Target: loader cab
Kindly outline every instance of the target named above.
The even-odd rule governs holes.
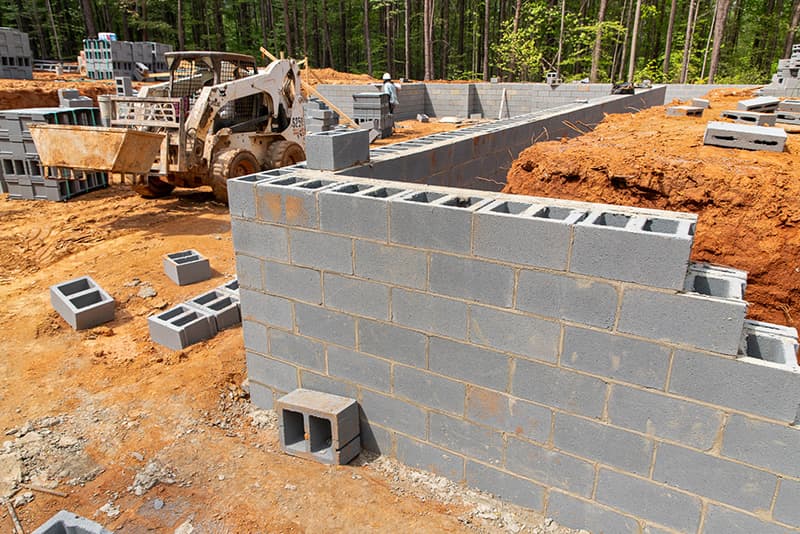
[[[216,85],[257,74],[256,60],[251,56],[240,54],[206,51],[182,51],[166,53],[165,57],[170,73],[168,96],[175,98],[187,98],[189,106],[193,105],[203,87]]]

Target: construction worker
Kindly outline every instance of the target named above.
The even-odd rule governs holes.
[[[383,82],[383,92],[389,95],[389,108],[390,114],[393,114],[395,106],[399,103],[397,96],[397,89],[392,81],[391,76],[388,72],[383,74],[382,78]]]

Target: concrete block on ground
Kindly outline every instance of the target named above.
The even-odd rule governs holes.
[[[276,411],[279,416],[281,448],[288,454],[318,461],[322,463],[343,465],[348,463],[359,454],[361,449],[360,434],[359,409],[356,400],[326,393],[302,389],[298,389],[276,400]]]
[[[541,443],[546,443],[550,435],[552,414],[550,409],[514,398],[505,394],[481,388],[470,386],[467,391],[467,419],[504,432],[517,435]]]
[[[794,113],[800,113],[800,100],[794,99],[785,99],[780,102],[777,107],[777,111],[780,111]]]
[[[745,319],[740,346],[739,354],[773,363],[794,371],[800,371],[797,358],[798,344],[798,337],[796,329],[764,322]]]
[[[241,323],[241,317],[239,300],[228,293],[216,290],[212,290],[186,301],[186,305],[190,307],[195,307],[203,311],[214,318],[217,332]]]
[[[698,107],[702,107],[700,108],[706,109],[710,108],[710,103],[708,99],[698,98],[692,98],[691,101],[691,106]]]
[[[796,125],[800,125],[800,111],[796,112],[778,111],[775,116],[776,116],[776,123],[785,124]]]
[[[762,96],[740,101],[737,104],[737,110],[744,111],[767,112],[772,112],[776,110],[780,102],[779,98],[767,96]]]
[[[498,352],[482,349],[474,346],[435,337],[431,337],[429,347],[429,368],[434,372],[481,386],[500,391],[506,391],[508,386],[508,378],[510,361],[508,356]]]
[[[467,485],[489,493],[505,501],[527,508],[539,511],[543,509],[545,487],[514,475],[467,459],[465,481]]]
[[[593,464],[556,451],[508,436],[507,442],[505,468],[509,471],[531,479],[544,485],[557,487],[588,498],[591,494],[595,476]]]
[[[470,309],[469,320],[469,339],[475,344],[511,352],[529,358],[553,362],[557,361],[561,335],[561,326],[556,322],[550,321],[516,313],[505,312],[482,306],[472,305]]]
[[[32,532],[32,534],[112,534],[112,531],[108,530],[96,522],[87,519],[65,510],[61,510]]]
[[[800,429],[795,426],[786,426],[769,423],[734,414],[730,418],[725,428],[722,447],[722,455],[731,458],[795,478],[800,478]]]
[[[78,330],[87,329],[114,320],[115,300],[106,292],[88,275],[50,286],[50,295],[51,305],[72,328]]]
[[[464,481],[464,458],[435,446],[399,435],[397,439],[397,459],[403,463],[409,466],[431,472],[457,482]]]
[[[735,123],[756,125],[761,126],[774,126],[776,121],[776,115],[773,113],[765,113],[752,111],[730,110],[722,111],[721,117],[733,120]]]
[[[455,381],[418,369],[398,365],[394,367],[393,383],[395,395],[405,398],[428,407],[458,415],[463,415],[466,392],[466,387],[463,383]]]
[[[513,298],[515,275],[513,269],[507,266],[477,260],[433,253],[430,259],[429,290],[434,293],[502,307],[511,307]]]
[[[148,317],[149,334],[152,340],[173,350],[179,350],[198,342],[212,338],[217,333],[216,322],[212,314],[195,307],[180,304],[166,311]]]
[[[596,532],[620,533],[627,532],[638,532],[639,527],[636,520],[601,506],[595,502],[587,501],[556,491],[550,491],[546,515],[556,520],[560,525],[575,529],[590,528]]]
[[[216,290],[221,292],[226,293],[238,299],[239,299],[239,280],[235,278],[231,280],[216,288]]]
[[[164,256],[163,261],[164,272],[172,281],[181,286],[199,282],[211,278],[211,272],[209,260],[193,249],[168,254]]]
[[[677,106],[670,106],[666,108],[666,116],[681,116],[702,117],[705,108],[698,106],[679,105]]]
[[[384,241],[388,241],[388,218],[389,204],[388,200],[404,192],[404,189],[360,184],[348,184],[323,191],[319,196],[320,222],[320,228],[325,231]]]
[[[369,162],[369,130],[348,130],[344,131],[334,130],[327,132],[323,132],[307,135],[306,140],[307,168],[311,169],[324,170],[338,170]]]
[[[777,520],[795,527],[800,527],[800,509],[797,505],[800,500],[800,482],[785,479],[781,479],[780,486],[773,514],[773,517]]]
[[[512,381],[512,393],[518,397],[545,405],[563,409],[570,412],[590,417],[599,418],[602,414],[605,401],[606,385],[602,380],[567,370],[525,360],[516,360]]]
[[[732,534],[786,534],[788,531],[783,527],[772,523],[768,523],[754,516],[745,514],[713,504],[710,504],[706,513],[703,530],[703,534],[713,534],[717,533]]]
[[[704,144],[728,148],[737,148],[749,150],[762,150],[778,152],[783,152],[787,136],[786,132],[780,128],[734,124],[712,121],[707,124],[704,139]]]

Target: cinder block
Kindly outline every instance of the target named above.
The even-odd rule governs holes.
[[[187,306],[201,310],[212,317],[215,322],[216,331],[220,331],[241,323],[241,317],[239,300],[229,294],[215,290],[211,290],[185,302]]]
[[[666,116],[681,116],[702,117],[705,108],[698,106],[679,105],[677,106],[670,106],[666,108]]]
[[[287,362],[292,363],[306,368],[325,372],[326,367],[324,349],[322,344],[300,336],[274,329],[269,329],[270,349],[269,353],[273,356]]]
[[[349,347],[355,347],[355,322],[354,317],[320,307],[297,303],[295,303],[295,314],[297,330],[300,334],[312,337],[327,342]]]
[[[51,305],[68,324],[77,330],[87,329],[114,320],[115,300],[107,293],[89,276],[84,276],[75,279],[57,284],[50,287],[50,295]]]
[[[796,125],[800,125],[800,112],[796,112],[778,111],[775,116],[776,123]]]
[[[282,450],[288,454],[318,461],[322,463],[343,465],[348,463],[359,454],[361,449],[360,438],[359,411],[356,400],[316,391],[297,389],[277,400],[276,407],[280,423],[280,436]]]
[[[648,476],[653,448],[653,441],[632,433],[602,424],[561,413],[556,413],[553,438],[553,444],[557,448],[609,466],[614,466],[631,473]],[[591,435],[591,439],[586,438]]]
[[[394,366],[393,383],[395,394],[428,407],[458,415],[463,415],[466,395],[466,387],[463,383],[450,380],[421,370],[403,366]]]
[[[800,500],[800,482],[786,479],[780,480],[780,486],[773,514],[774,519],[795,527],[800,527],[800,509],[797,505]]]
[[[433,295],[396,288],[392,288],[392,321],[401,325],[458,339],[466,339],[467,329],[467,307],[464,303]]]
[[[427,414],[422,409],[396,398],[383,395],[367,390],[362,390],[362,395],[360,403],[365,419],[370,423],[376,423],[387,428],[400,431],[405,434],[425,439],[427,431]]]
[[[745,320],[740,345],[739,353],[746,356],[777,364],[785,367],[790,370],[800,371],[797,358],[798,338],[796,329],[759,321]]]
[[[307,268],[288,265],[267,260],[263,262],[264,274],[264,284],[266,292],[314,304],[322,304],[321,274],[319,271]]]
[[[270,326],[275,326],[289,330],[293,328],[292,310],[292,306],[291,302],[285,299],[242,288],[240,291],[240,302],[242,318],[254,320]]]
[[[278,180],[277,176],[269,176],[262,173],[229,179],[226,183],[227,188],[229,209],[232,217],[241,217],[251,219],[256,218],[256,183],[271,180]]]
[[[517,309],[552,318],[578,322],[603,328],[609,328],[614,324],[618,298],[617,291],[612,285],[602,282],[581,279],[559,274],[522,270],[519,275],[516,304]]]
[[[597,532],[617,533],[630,532],[638,532],[639,526],[635,518],[628,517],[601,506],[595,502],[587,501],[556,491],[550,491],[547,510],[547,517],[551,517],[561,525],[571,528],[578,529],[590,528]]]
[[[699,262],[692,262],[689,266],[684,287],[684,292],[693,292],[705,295],[729,299],[743,300],[747,283],[747,272],[728,267]]]
[[[326,190],[319,195],[320,225],[321,230],[354,236],[387,241],[388,237],[389,204],[388,200],[404,192],[405,190],[364,184],[348,184],[332,189]]]
[[[248,377],[251,382],[255,381],[283,392],[292,391],[298,387],[297,378],[297,367],[274,359],[246,351],[246,362]]]
[[[369,162],[369,130],[334,130],[332,131],[306,135],[307,168],[311,169],[324,170],[338,170]]]
[[[781,474],[800,479],[800,430],[796,426],[790,427],[764,422],[734,414],[730,418],[725,428],[722,449],[722,455]]]
[[[226,293],[239,300],[239,283],[238,279],[232,279],[220,286],[215,289],[220,292]]]
[[[471,342],[488,347],[511,352],[530,358],[553,362],[557,361],[561,335],[561,327],[558,323],[519,314],[500,311],[480,306],[474,306],[470,307],[469,320],[469,338]]]
[[[681,532],[696,532],[700,522],[701,510],[701,502],[699,498],[687,495],[642,479],[600,468],[596,496],[598,502],[612,506],[617,509],[643,519],[655,522]]]
[[[35,534],[111,534],[113,533],[99,524],[79,516],[71,512],[61,510],[32,532]]]
[[[263,259],[289,261],[287,229],[254,221],[232,218],[231,223],[231,231],[234,250],[238,253],[243,253]]]
[[[707,407],[666,396],[654,391],[645,391],[614,384],[608,403],[608,419],[612,424],[650,435],[682,443],[700,449],[707,450],[712,446],[720,426],[722,417],[721,412]]]
[[[773,113],[764,113],[752,111],[727,110],[722,112],[721,117],[733,120],[735,123],[756,125],[761,126],[774,126],[776,121],[776,115]]]
[[[427,336],[420,333],[398,327],[393,325],[366,320],[358,320],[358,351],[375,355],[401,363],[412,365],[419,368],[425,368],[427,364],[426,352],[427,348]]]
[[[765,112],[763,113],[773,112],[776,110],[780,102],[779,98],[766,96],[762,96],[740,101],[737,104],[737,110],[744,111]]]
[[[512,393],[516,396],[545,405],[563,409],[576,414],[597,418],[601,416],[605,402],[606,384],[601,380],[558,368],[525,360],[516,360],[512,381]]]
[[[355,384],[302,369],[300,371],[301,387],[305,389],[309,389],[346,397],[356,398],[358,394],[358,389]],[[362,442],[364,437],[362,429]]]
[[[510,359],[504,354],[479,348],[474,346],[455,342],[431,336],[429,344],[429,369],[445,376],[462,380],[474,384],[501,391],[507,391]]]
[[[545,488],[528,480],[513,475],[472,461],[466,460],[466,484],[496,496],[505,501],[534,510],[541,511],[544,505],[544,494]]]
[[[755,533],[764,534],[784,534],[788,532],[784,527],[772,523],[768,523],[753,516],[740,513],[714,504],[710,504],[706,513],[703,530],[704,534],[724,533],[727,534],[751,534]]]
[[[778,152],[783,152],[787,137],[786,133],[783,129],[774,127],[767,127],[725,123],[716,121],[707,123],[703,144],[729,148],[737,148],[751,150],[762,150]]]
[[[447,478],[456,482],[461,482],[464,478],[464,458],[440,448],[399,435],[397,439],[397,459],[406,465],[433,473]]]
[[[291,245],[291,257],[294,264],[318,269],[322,269],[345,274],[352,274],[353,268],[352,239],[321,233],[295,229],[291,229],[289,233]]]
[[[243,321],[242,325],[244,345],[245,349],[254,352],[262,354],[268,354],[268,345],[267,328],[262,324],[250,321]]]
[[[564,366],[651,388],[664,389],[669,365],[670,349],[648,342],[585,329],[566,326],[561,363]]]
[[[514,271],[509,267],[477,260],[465,259],[447,255],[437,254],[432,254],[430,262],[430,292],[508,308],[512,305],[514,285]]]
[[[470,252],[471,242],[472,213],[488,201],[480,197],[460,197],[430,192],[415,192],[391,200],[390,241],[415,247],[466,254]]]
[[[513,437],[508,437],[507,443],[505,468],[509,471],[534,480],[546,486],[554,486],[587,497],[591,495],[594,478],[594,467],[589,463],[557,451],[548,449]]]
[[[678,446],[661,443],[657,449],[653,480],[666,483],[671,486],[747,510],[769,509],[777,482],[777,477],[768,473]]]
[[[430,413],[430,433],[429,440],[433,443],[460,454],[494,465],[502,465],[504,442],[501,434],[496,432],[462,420],[434,412]]]
[[[337,182],[329,180],[312,180],[292,174],[290,170],[282,170],[285,174],[276,180],[257,182],[256,189],[257,215],[259,220],[308,228],[318,228],[317,192],[336,186]]]
[[[365,278],[418,289],[425,288],[427,281],[427,254],[421,251],[355,240],[355,274]]]
[[[332,376],[339,377],[378,390],[387,392],[391,389],[390,370],[390,364],[386,361],[350,350],[329,345],[327,351],[328,373]]]
[[[562,270],[566,268],[573,223],[586,214],[583,212],[569,209],[498,200],[476,212],[474,216],[474,252],[476,256],[506,261],[531,266]]]
[[[682,290],[684,282],[693,241],[694,221],[673,219],[622,215],[599,211],[591,214],[575,226],[570,267],[572,272],[610,279],[639,283],[650,286]]]
[[[747,306],[745,301],[734,299],[725,299],[692,293],[670,294],[637,289],[628,289],[624,292],[618,327],[619,331],[642,336],[651,339],[675,343],[689,344],[700,348],[734,356],[737,353]]]
[[[709,100],[701,98],[692,98],[691,101],[691,105],[696,107],[700,107],[704,109],[706,109],[710,108],[710,104]]]
[[[551,426],[551,411],[547,408],[510,397],[504,394],[471,386],[467,390],[467,419],[474,421],[510,434],[515,434],[545,444],[549,439]]]
[[[257,258],[236,253],[236,262],[237,280],[240,282],[242,287],[256,290],[263,291],[263,284],[262,261]]]
[[[212,278],[209,260],[193,249],[189,249],[184,251],[172,253],[165,255],[163,259],[163,266],[165,274],[174,282],[180,286],[187,285]]]
[[[323,279],[325,303],[326,307],[372,318],[385,320],[389,319],[389,286],[377,283],[354,278],[349,278],[325,272]]]
[[[800,113],[800,100],[794,99],[785,99],[780,102],[777,107],[777,111],[780,111],[792,113]]]
[[[193,344],[213,337],[217,333],[216,322],[212,315],[198,308],[180,304],[166,311],[148,317],[149,334],[152,340],[173,350],[179,350]]]

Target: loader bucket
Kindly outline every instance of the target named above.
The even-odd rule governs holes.
[[[160,152],[164,134],[121,128],[63,125],[30,125],[30,131],[42,165],[49,167],[62,167],[72,169],[91,170],[130,174],[148,174]]]

